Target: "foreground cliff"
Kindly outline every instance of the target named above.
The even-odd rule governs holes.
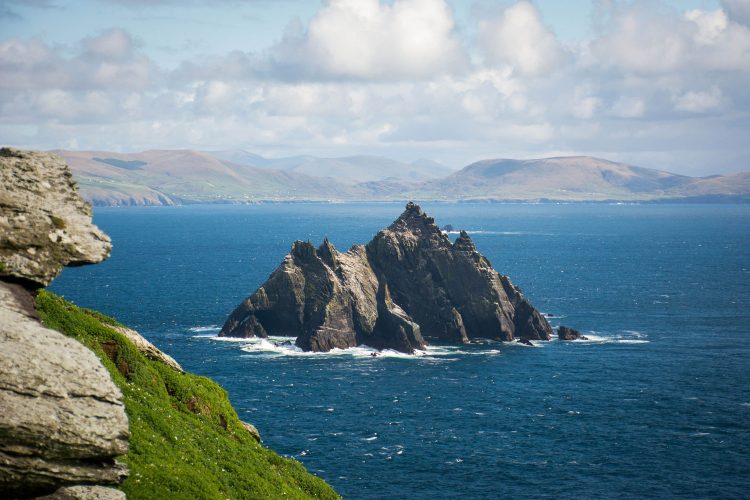
[[[399,218],[366,245],[356,245],[346,252],[338,252],[327,239],[317,250],[310,242],[295,242],[290,253],[262,286],[235,309],[224,325],[220,335],[238,337],[294,336],[298,346],[305,350],[318,351],[352,347],[363,344],[380,349],[388,348],[410,353],[427,345],[427,339],[463,343],[479,338],[499,340],[549,340],[553,332],[547,321],[528,301],[506,276],[499,275],[477,250],[468,234],[464,231],[453,243],[416,204],[409,203]]]
[[[121,392],[97,357],[81,344],[40,324],[33,295],[36,289],[49,283],[65,265],[79,265],[99,262],[108,257],[110,249],[109,238],[91,223],[91,208],[77,193],[70,172],[60,158],[53,155],[2,148],[0,156],[0,496],[23,497],[53,492],[59,488],[94,485],[98,498],[122,498],[122,492],[106,487],[116,485],[128,476],[127,466],[117,459],[128,452],[128,420]]]
[[[108,237],[91,223],[91,207],[80,198],[67,166],[55,155],[2,148],[0,158],[0,498],[26,498],[50,494],[59,499],[172,498],[338,498],[324,481],[308,473],[302,465],[262,447],[255,427],[240,421],[224,390],[208,379],[185,373],[180,365],[136,332],[96,312],[81,309],[40,288],[47,285],[64,266],[97,263],[108,257],[111,246]]]
[[[299,462],[278,455],[260,444],[257,431],[239,419],[224,390],[210,379],[184,372],[172,359],[156,355],[154,348],[142,347],[132,341],[134,332],[98,313],[79,308],[48,291],[41,291],[36,300],[37,308],[44,324],[68,335],[93,351],[120,391],[130,424],[129,452],[120,458],[129,468],[129,477],[119,486],[129,499],[188,498],[338,498],[335,492],[322,480],[307,472]]]

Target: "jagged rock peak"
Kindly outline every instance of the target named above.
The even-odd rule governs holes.
[[[333,244],[326,237],[323,242],[319,247],[317,251],[318,256],[330,267],[334,269],[338,266],[338,257],[337,259],[338,252],[335,248]]]
[[[477,249],[473,241],[469,235],[465,230],[461,230],[459,237],[455,242],[453,246],[454,250],[460,251],[473,252],[477,252]]]
[[[401,232],[408,231],[418,233],[435,233],[442,234],[434,219],[425,213],[415,202],[408,202],[404,211],[387,229],[396,232]]]
[[[304,241],[298,240],[293,243],[291,251],[291,255],[302,260],[303,261],[308,260],[317,256],[317,252],[313,244],[309,241]]]
[[[108,257],[111,249],[110,238],[92,224],[92,207],[79,196],[70,170],[61,157],[51,153],[0,148],[0,249],[0,278],[12,279],[27,284],[30,289],[48,285],[65,265],[79,265],[100,262]]]

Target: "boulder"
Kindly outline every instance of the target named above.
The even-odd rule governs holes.
[[[111,247],[109,237],[92,224],[92,207],[79,196],[71,173],[64,161],[58,155],[49,153],[0,148],[0,266],[0,279],[12,279],[26,283],[30,286],[47,286],[65,265],[77,265],[100,262],[108,257]]]
[[[245,429],[256,441],[260,443],[261,441],[261,437],[258,430],[257,429],[254,425],[243,421],[240,422]]]
[[[296,344],[304,350],[325,351],[364,344],[380,349],[388,348],[410,353],[426,347],[427,339],[463,343],[479,338],[509,341],[516,339],[550,340],[553,331],[545,319],[508,278],[497,273],[486,258],[479,253],[469,235],[463,230],[454,243],[417,204],[409,203],[402,215],[387,228],[380,231],[367,245],[356,245],[346,252],[340,252],[326,239],[317,250],[310,242],[295,242],[290,253],[262,286],[235,309],[223,326],[220,336],[248,337],[272,335],[297,337]]]
[[[564,326],[560,326],[557,331],[558,339],[566,341],[581,340],[588,340],[588,338],[584,336],[578,331],[574,329]]]

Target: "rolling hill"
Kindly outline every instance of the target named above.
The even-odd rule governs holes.
[[[422,159],[411,163],[405,163],[383,157],[366,155],[331,158],[322,158],[311,156],[298,156],[270,159],[242,150],[209,152],[214,156],[236,164],[289,171],[316,177],[330,177],[342,182],[353,184],[364,182],[383,181],[387,180],[420,181],[440,178],[450,174],[453,170],[437,162]]]
[[[544,159],[520,160],[505,159],[480,161],[442,179],[422,183],[412,196],[419,199],[522,201],[552,200],[559,201],[645,201],[709,197],[747,197],[750,193],[750,173],[698,178],[653,169],[643,168],[591,157],[557,157]]]
[[[284,170],[267,169],[231,163],[202,152],[187,150],[153,150],[140,153],[125,154],[96,151],[77,152],[71,151],[55,151],[68,162],[80,186],[82,194],[95,204],[106,205],[204,203],[227,202],[244,203],[258,201],[351,199],[356,197],[357,190],[332,178],[314,177]]]
[[[527,160],[500,159],[479,161],[451,174],[441,169],[442,165],[425,160],[407,164],[379,157],[361,156],[330,159],[302,156],[272,160],[246,152],[211,153],[187,150],[153,150],[127,154],[98,151],[57,151],[70,165],[85,197],[97,205],[160,205],[194,203],[245,203],[271,201],[401,201],[409,199],[428,201],[551,201],[574,202],[629,201],[636,202],[665,201],[750,201],[750,173],[694,177],[628,165],[591,157],[563,157]]]

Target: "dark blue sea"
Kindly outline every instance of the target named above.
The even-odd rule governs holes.
[[[416,357],[388,353],[372,358],[366,348],[328,354],[303,354],[267,341],[221,341],[214,336],[234,306],[256,289],[279,264],[295,239],[309,239],[317,244],[326,236],[341,250],[367,240],[401,214],[402,204],[274,204],[251,206],[201,206],[95,209],[95,222],[113,238],[112,258],[100,265],[66,269],[50,288],[81,306],[99,310],[136,329],[193,372],[212,377],[226,388],[241,418],[257,425],[268,447],[299,460],[348,498],[457,498],[750,497],[750,205],[602,205],[426,204],[422,207],[439,222],[468,230],[477,246],[501,273],[509,275],[554,326],[564,324],[583,331],[590,341],[540,343],[535,347],[494,343],[461,347],[438,345]]]

